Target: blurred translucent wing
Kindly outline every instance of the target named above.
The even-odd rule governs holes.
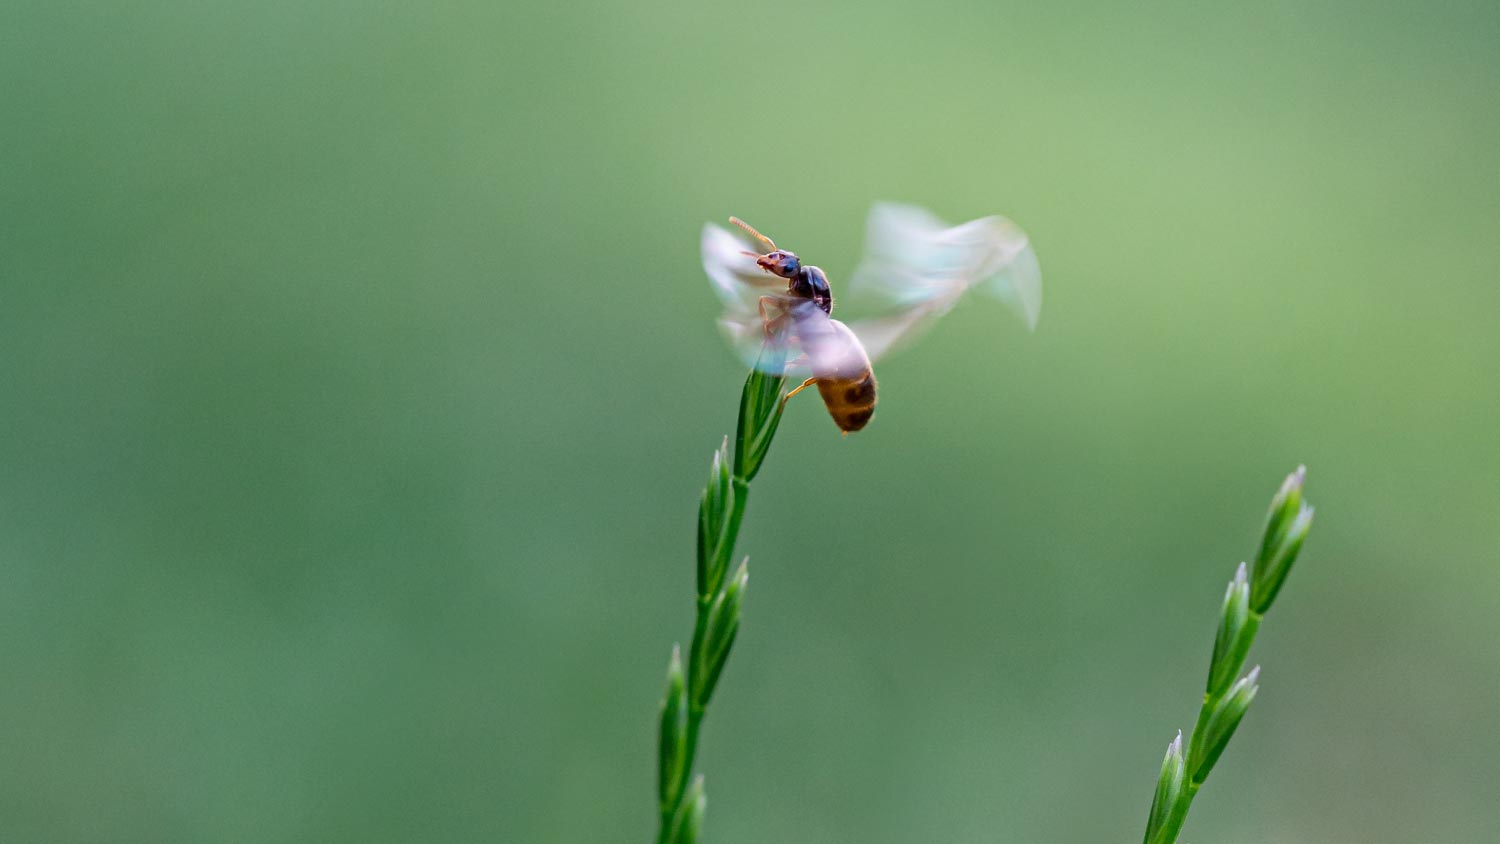
[[[1024,319],[1029,330],[1034,330],[1038,321],[1042,302],[1042,284],[1039,260],[1028,240],[1022,248],[982,280],[983,289],[1009,306]],[[1014,226],[1006,219],[1005,224]]]
[[[812,373],[817,377],[844,380],[857,379],[870,368],[870,362],[861,340],[849,326],[828,316],[815,306],[803,312],[797,326],[800,344]]]
[[[851,321],[847,324],[858,337],[870,361],[879,360],[893,350],[917,338],[951,308],[954,298],[931,301],[876,317]]]
[[[719,327],[742,362],[747,365],[775,375],[790,373],[795,375],[795,368],[786,364],[801,357],[801,350],[790,324],[783,324],[780,331],[768,335],[764,322],[756,312],[746,314],[727,310],[719,321]]]
[[[743,254],[747,247],[738,237],[717,226],[706,223],[701,236],[701,254],[704,268],[726,310],[726,315],[741,317],[757,316],[758,300],[762,296],[785,290],[785,282],[771,275],[757,265],[753,257]]]
[[[977,287],[1009,305],[1034,329],[1041,306],[1040,265],[1025,233],[1010,220],[995,215],[952,227],[922,208],[894,203],[880,203],[873,207],[868,221],[866,253],[849,286],[858,296],[882,302],[887,313],[874,319],[851,323],[873,360],[917,336],[950,309],[968,289]]]
[[[715,225],[706,224],[701,235],[701,255],[704,268],[723,306],[719,326],[736,353],[747,365],[778,375],[787,369],[786,362],[802,356],[795,332],[785,330],[768,337],[766,322],[788,314],[797,301],[785,295],[785,282],[769,274],[757,265],[754,258],[745,254],[746,244],[735,235]],[[764,296],[769,301],[763,318],[760,303]],[[783,319],[783,326],[789,329],[792,321]]]
[[[769,335],[758,312],[747,318],[735,318],[727,314],[720,321],[720,326],[741,359],[748,365],[776,375],[831,377],[860,372],[869,365],[860,340],[850,328],[831,318],[810,301],[787,297],[778,297],[766,311],[772,321]]]

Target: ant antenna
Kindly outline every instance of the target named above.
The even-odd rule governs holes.
[[[778,248],[771,239],[763,235],[751,226],[739,218],[731,216],[729,221],[745,230],[759,240],[770,247],[770,251],[776,251]]]

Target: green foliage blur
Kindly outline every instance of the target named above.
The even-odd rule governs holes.
[[[1046,301],[1034,335],[995,302],[969,301],[922,343],[880,365],[881,407],[867,431],[842,438],[812,395],[794,400],[758,480],[740,543],[754,571],[734,656],[720,682],[699,755],[709,795],[707,842],[1098,842],[1139,837],[1165,745],[1194,718],[1225,583],[1255,553],[1267,501],[1287,472],[1304,462],[1319,522],[1255,647],[1262,692],[1189,817],[1185,840],[1257,842],[1495,841],[1500,658],[1500,7],[1493,3],[894,2],[396,3],[4,2],[0,14],[0,840],[23,842],[646,842],[655,833],[655,715],[671,646],[691,634],[696,504],[714,447],[733,429],[743,371],[719,338],[696,244],[702,223],[738,214],[841,281],[856,263],[868,205],[883,198],[919,203],[953,222],[1003,212],[1031,233],[1044,269]]]

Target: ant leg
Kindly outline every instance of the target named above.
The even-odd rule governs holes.
[[[808,387],[814,385],[818,379],[815,378],[809,378],[800,385],[788,393],[783,398],[781,402],[783,407],[791,398]]]

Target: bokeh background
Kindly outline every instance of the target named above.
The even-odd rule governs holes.
[[[795,401],[755,490],[741,547],[753,560],[745,623],[703,737],[710,842],[1055,842],[1135,840],[1164,747],[1194,717],[1224,582],[1253,549],[1269,495],[1302,462],[1319,521],[1250,659],[1264,664],[1261,695],[1188,819],[1187,840],[1283,842],[1480,841],[1499,839],[1500,689],[1500,8],[1493,3],[825,3],[134,2],[78,4],[9,0],[0,11],[0,838],[32,842],[643,842],[654,836],[654,716],[670,645],[690,634],[694,517],[711,450],[732,427],[742,371],[714,331],[715,301],[697,263],[699,227],[737,213],[840,279],[855,265],[872,201],[911,200],[955,221],[1000,211],[1029,230],[1045,267],[1046,303],[1034,335],[996,303],[969,302],[921,344],[881,365],[882,409],[867,432],[841,439],[815,401]]]

